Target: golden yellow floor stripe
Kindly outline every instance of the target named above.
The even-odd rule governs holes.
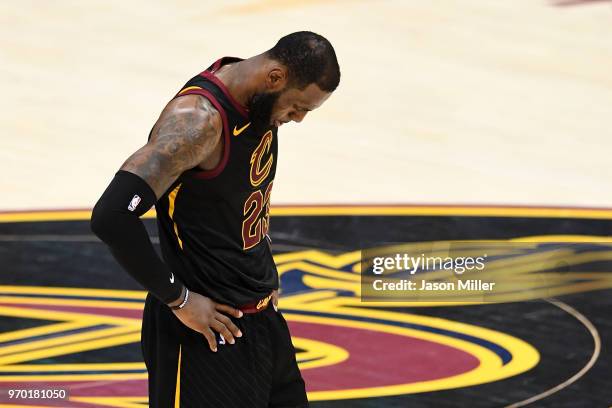
[[[597,219],[612,219],[612,208],[551,207],[492,206],[432,205],[312,205],[304,206],[276,205],[271,208],[271,216],[325,216],[338,215],[342,216],[351,215],[383,215],[436,216],[519,217],[564,218]],[[80,209],[75,210],[40,210],[0,212],[0,223],[11,222],[53,221],[68,220],[90,220],[92,210]],[[143,218],[155,218],[155,210],[151,209],[145,214]]]

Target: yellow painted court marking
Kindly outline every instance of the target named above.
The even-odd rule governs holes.
[[[327,343],[306,338],[292,337],[292,342],[296,348],[303,350],[297,354],[296,358],[300,361],[299,366],[301,370],[316,368],[338,364],[349,358],[349,353],[344,349],[335,344]]]
[[[143,308],[143,303],[139,302],[124,302],[118,301],[98,300],[54,298],[52,298],[53,306],[78,306],[90,308],[97,308],[125,309],[142,310]],[[49,304],[49,298],[19,296],[0,296],[0,303],[8,304],[21,304],[44,305]]]
[[[535,207],[506,207],[484,206],[436,206],[418,205],[410,206],[406,205],[388,206],[365,205],[361,206],[342,205],[334,206],[325,205],[317,206],[285,206],[280,205],[271,207],[271,216],[309,216],[374,215],[441,216],[526,217],[561,218],[612,219],[612,209],[602,208],[557,208]],[[56,211],[17,211],[0,213],[0,222],[50,221],[73,220],[89,220],[91,216],[91,210],[58,210]],[[155,217],[155,212],[153,208],[144,215],[145,219]]]
[[[409,301],[369,302],[368,306],[376,308],[380,307],[407,306],[427,307],[477,304],[487,302],[506,302],[527,300],[587,291],[607,289],[612,287],[612,273],[586,274],[579,276],[566,273],[539,273],[538,271],[554,268],[558,263],[560,256],[567,265],[578,265],[589,262],[612,259],[612,251],[595,251],[576,253],[570,249],[556,249],[543,252],[522,254],[523,250],[496,250],[499,246],[508,244],[507,240],[482,241],[482,243],[488,255],[507,254],[520,256],[489,261],[486,269],[478,273],[474,272],[474,277],[491,279],[503,273],[505,279],[503,292],[487,293],[475,293],[469,297],[459,296],[450,300],[445,292],[439,295],[440,301],[431,293],[426,302],[415,298]],[[275,260],[280,275],[292,270],[306,272],[301,280],[308,286],[315,289],[343,290],[352,291],[359,297],[361,293],[361,276],[337,269],[349,266],[353,271],[360,270],[361,251],[354,251],[339,255],[331,255],[317,250],[309,250],[296,253],[276,255]],[[414,243],[369,249],[384,254],[408,248],[417,253],[423,250],[431,250],[433,245],[438,245],[443,253],[452,244],[460,248],[463,243],[469,251],[454,251],[459,254],[466,255],[475,249],[467,247],[481,241],[454,242],[449,241]],[[439,271],[428,274],[432,278],[449,279],[449,271]],[[345,297],[326,300],[328,306],[346,302],[354,303]],[[599,242],[607,237],[590,236],[583,238],[580,242]],[[558,236],[559,242],[571,242],[575,236]],[[531,242],[536,246],[537,242],[529,237],[524,237],[527,251]],[[588,278],[593,281],[576,283],[577,278],[581,280]],[[515,276],[516,284],[510,281],[509,275]],[[285,299],[284,305],[293,300]],[[514,242],[522,242],[523,238],[519,238]]]
[[[299,293],[282,299],[284,303],[284,299],[290,299],[297,303],[302,304],[306,304],[310,302],[319,302],[323,299],[327,299],[338,296],[336,290],[323,291],[325,290],[319,290],[317,291],[307,292],[303,293]],[[285,303],[282,304],[285,306]]]
[[[309,250],[305,251],[293,252],[279,254],[275,255],[274,258],[276,264],[291,262],[289,261],[302,262],[306,260],[316,262],[329,267],[337,269],[357,261],[361,260],[361,251],[352,251],[336,255],[317,250]]]
[[[301,262],[294,262],[281,264],[276,267],[279,269],[279,275],[281,274],[280,269],[284,272],[291,270],[299,270],[321,275],[325,276],[332,279],[337,279],[346,282],[353,282],[358,284],[361,280],[361,276],[330,268],[323,267],[312,263],[299,261]]]
[[[11,294],[28,294],[68,296],[69,295],[86,297],[88,296],[95,297],[120,298],[135,299],[144,301],[147,293],[143,291],[124,290],[102,289],[74,288],[34,286],[18,286],[2,285],[0,288],[0,294],[6,293]]]
[[[30,351],[2,357],[0,357],[0,365],[12,364],[44,358],[52,357],[103,348],[132,343],[140,340],[140,331],[136,332],[99,339],[94,339],[73,344],[62,346],[51,347],[46,349]]]
[[[424,216],[439,216],[516,217],[570,218],[612,219],[612,209],[552,208],[530,207],[458,206],[403,206],[398,206],[297,206],[293,207],[287,206],[277,206],[271,208],[271,215],[276,216],[282,216],[335,215],[339,216],[354,215],[401,215]]]
[[[89,331],[83,333],[71,334],[64,336],[38,340],[6,346],[0,348],[0,366],[2,363],[2,356],[10,355],[20,352],[32,351],[45,348],[48,349],[54,346],[60,345],[75,344],[85,342],[92,339],[99,339],[135,331],[134,327],[123,327],[118,327],[106,328]]]
[[[536,365],[539,360],[539,354],[535,348],[523,341],[503,333],[442,319],[388,312],[360,310],[351,312],[355,316],[363,316],[365,311],[367,316],[397,321],[431,323],[429,326],[443,325],[446,330],[452,330],[476,336],[502,345],[515,357],[509,363],[504,366],[499,356],[488,349],[477,344],[451,337],[419,330],[376,323],[318,316],[307,316],[291,313],[284,314],[288,321],[298,321],[364,329],[416,338],[456,348],[476,357],[481,362],[478,367],[468,372],[436,380],[386,386],[328,391],[319,391],[309,392],[309,399],[313,401],[352,398],[362,398],[376,396],[385,396],[432,391],[462,387],[490,382],[509,377],[528,370]],[[350,314],[344,310],[340,313]],[[380,350],[383,354],[387,350]],[[339,312],[334,309],[333,313]]]
[[[112,324],[125,326],[129,326],[137,328],[141,326],[141,320],[137,318],[125,318],[121,317],[100,315],[84,313],[59,311],[38,309],[19,308],[18,305],[14,307],[10,306],[0,306],[0,315],[16,317],[22,317],[35,319],[69,321],[85,321],[92,325],[99,324]]]
[[[522,237],[509,239],[508,241],[513,242],[537,242],[535,243],[544,242],[559,242],[561,243],[566,242],[575,243],[573,242],[587,243],[612,244],[612,237],[604,236],[584,235],[558,234],[556,235],[543,235]]]
[[[81,322],[76,322],[72,321],[70,322],[65,322],[18,330],[8,332],[0,333],[0,342],[5,342],[27,338],[51,333],[55,333],[75,329],[91,326],[91,323]],[[0,346],[0,353],[1,351],[3,346]]]
[[[5,382],[18,382],[22,383],[31,382],[38,382],[59,381],[61,382],[76,381],[80,382],[85,381],[111,381],[146,380],[148,379],[147,373],[130,373],[126,374],[120,373],[98,374],[62,374],[40,375],[16,375],[18,376],[4,375],[0,376],[0,383]]]
[[[0,314],[8,316],[52,320],[64,320],[64,322],[52,324],[0,334],[1,341],[8,341],[102,324],[108,324],[117,326],[88,332],[29,342],[0,348],[0,373],[24,373],[30,371],[54,372],[63,370],[80,371],[110,369],[108,370],[144,370],[144,363],[124,363],[68,365],[21,365],[17,363],[39,359],[136,342],[140,340],[140,320],[84,313],[28,309],[18,307],[21,302],[47,304],[51,301],[70,305],[107,307],[117,303],[129,309],[142,308],[142,302],[119,302],[108,301],[77,299],[46,299],[4,296],[0,298],[7,303],[14,303],[14,306],[0,306]],[[53,294],[64,295],[73,291],[82,296],[103,296],[112,299],[132,298],[136,300],[143,300],[146,293],[139,291],[99,290],[68,288],[49,288],[0,286],[0,293],[12,293],[17,292],[25,295],[36,292],[40,289],[51,297]],[[72,381],[83,380],[85,375],[89,381],[102,380],[116,380],[147,379],[146,373],[93,374],[89,375],[85,374],[31,375],[20,376],[0,375],[0,381],[48,381],[52,376],[54,380]]]
[[[0,372],[12,373],[17,372],[39,371],[43,372],[66,371],[81,371],[85,372],[90,371],[102,371],[107,370],[111,371],[120,370],[142,370],[146,369],[146,365],[144,363],[136,362],[137,363],[132,362],[128,363],[95,363],[73,364],[55,364],[51,365],[45,364],[24,364],[5,366],[0,366]]]
[[[461,340],[457,343],[455,339],[408,329],[392,327],[382,324],[373,324],[341,319],[336,320],[318,317],[307,317],[288,313],[290,320],[309,319],[313,322],[342,325],[401,334],[443,343],[466,351],[476,356],[483,362],[477,375],[483,382],[488,380],[483,378],[488,366],[498,375],[503,375],[505,371],[498,356],[486,349]],[[107,365],[59,365],[44,369],[51,375],[1,376],[1,381],[44,381],[55,380],[64,381],[103,380],[118,381],[132,379],[147,379],[146,373],[102,374],[52,374],[53,370],[69,369],[74,371],[92,369],[122,369],[143,369],[143,364],[116,363]],[[331,291],[322,291],[284,298],[284,302],[293,307],[299,306],[298,298],[305,303],[304,307],[310,310],[336,313],[348,316],[370,316],[389,320],[398,319],[403,322],[405,319],[418,320],[418,317],[389,312],[365,310],[361,308],[346,307],[339,303],[332,305],[326,303],[335,292]],[[108,347],[112,345],[138,341],[141,335],[138,330],[122,335],[118,332],[122,329],[127,330],[135,327],[128,324],[128,327],[118,327],[116,335],[106,339],[97,339],[85,342],[85,346],[81,343],[70,346],[54,347],[44,349],[46,356],[34,354],[39,350],[17,356],[23,361],[54,355],[71,353],[88,349]],[[345,351],[333,345],[326,345],[326,349],[313,349],[314,341],[307,339],[296,339],[299,348],[299,342],[304,342],[303,346],[307,351],[306,356],[319,358],[319,361],[303,363],[302,368],[307,369],[329,364],[336,364],[349,356]],[[429,386],[421,384],[409,384],[412,388],[408,389],[402,386],[382,387],[378,389],[340,391],[336,392],[314,393],[313,399],[332,399],[353,397],[360,392],[364,395],[375,391],[381,395],[390,395],[424,389]],[[449,382],[429,385],[436,388],[458,386],[454,381],[475,383],[476,380],[464,375]],[[31,364],[18,369],[16,364],[14,370],[6,372],[7,374],[25,372],[29,369],[37,369]],[[497,342],[504,339],[503,333],[493,332],[495,337],[487,336]],[[517,350],[522,357],[530,357],[528,345],[526,350]],[[442,319],[421,321],[433,326]],[[479,333],[477,327],[472,327],[470,334],[478,335],[486,332]],[[517,362],[513,360],[509,367],[517,366]],[[333,301],[342,300],[346,303],[347,299],[332,298]],[[80,314],[69,314],[63,317],[73,317]],[[122,290],[113,294],[118,298]],[[16,308],[13,312],[25,312]],[[444,328],[448,328],[449,324],[445,321]],[[323,268],[328,273],[333,271]],[[33,312],[27,309],[26,314]],[[352,299],[358,303],[360,299]],[[508,346],[503,341],[502,346]],[[513,352],[513,347],[507,347]],[[0,361],[6,364],[10,361]],[[469,326],[458,326],[464,328]]]
[[[364,308],[358,299],[334,298],[335,291],[324,290],[311,296],[294,296],[284,299],[282,303],[297,307],[301,305],[309,309],[349,316],[368,316],[390,320],[422,322],[436,328],[437,323],[441,328],[464,332],[499,343],[520,358],[515,358],[505,366],[501,366],[499,357],[489,350],[465,341],[425,332],[381,324],[375,329],[392,333],[397,329],[404,330],[403,334],[451,345],[477,356],[481,362],[481,366],[471,372],[454,377],[421,383],[409,384],[411,391],[402,385],[364,389],[316,392],[309,394],[312,400],[334,399],[403,394],[408,392],[419,392],[424,389],[442,389],[493,381],[497,378],[505,378],[527,370],[537,363],[539,356],[535,349],[523,341],[501,333],[446,320]],[[323,215],[443,215],[520,217],[612,219],[612,209],[575,209],[541,208],[439,206],[321,206],[317,207],[301,206],[297,207],[277,206],[271,210],[274,216]],[[67,220],[86,220],[90,218],[90,210],[76,211],[49,211],[4,213],[0,214],[0,222]],[[1,376],[1,381],[43,381],[51,379],[75,380],[102,380],[147,379],[145,374],[113,374],[40,376]],[[349,273],[332,270],[350,263],[346,260],[361,255],[358,251],[346,254],[344,259],[327,255],[317,257],[320,264],[313,267],[313,273],[339,279],[347,284],[356,282]],[[131,325],[139,319],[101,319],[92,321],[88,315],[59,312],[53,312],[40,318],[41,311],[18,311],[10,307],[1,307],[0,312],[37,318],[82,321],[87,318],[90,323],[96,324],[100,322]],[[144,300],[146,293],[139,291],[118,291],[92,290],[72,288],[72,294],[138,299]],[[68,295],[67,288],[42,288],[37,293]],[[139,405],[111,405],[115,403],[137,403],[141,401],[123,398],[108,399],[108,406],[143,406]],[[124,335],[119,341],[138,341],[139,333]],[[341,319],[333,323],[348,326],[366,323]],[[324,319],[328,318],[287,314],[290,319]],[[293,259],[282,259],[281,263],[288,264],[299,259],[295,254]],[[109,347],[108,343],[102,341],[95,347]],[[9,288],[25,290],[21,287],[0,287],[0,291]],[[153,217],[155,212],[149,211],[146,216]],[[19,292],[25,294],[32,293],[32,287],[29,291]],[[129,363],[117,363],[117,367]],[[479,369],[484,370],[471,377]],[[367,306],[380,306],[380,303]],[[390,305],[401,306],[395,302]]]

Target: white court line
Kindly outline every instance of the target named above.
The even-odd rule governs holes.
[[[504,408],[515,408],[527,406],[527,405],[550,396],[574,383],[588,372],[593,366],[599,357],[601,350],[601,339],[598,331],[591,321],[575,309],[565,303],[555,299],[550,298],[545,300],[561,309],[571,315],[583,324],[591,334],[594,344],[593,354],[588,362],[581,370],[565,381],[550,389],[522,401],[517,402],[507,406]]]

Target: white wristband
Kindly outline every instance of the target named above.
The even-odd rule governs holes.
[[[189,292],[188,288],[185,287],[185,296],[183,300],[179,305],[170,307],[173,310],[178,310],[184,308],[184,307],[187,303],[189,298]]]

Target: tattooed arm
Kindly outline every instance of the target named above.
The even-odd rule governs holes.
[[[184,306],[173,311],[181,322],[192,329],[202,333],[208,341],[211,350],[216,351],[216,339],[212,330],[220,332],[231,345],[242,334],[226,314],[240,318],[241,311],[227,305],[219,304],[199,294],[189,291],[162,261],[154,250],[140,217],[157,201],[178,177],[184,171],[204,163],[215,164],[221,156],[222,146],[222,125],[220,115],[205,98],[197,95],[187,95],[173,100],[167,105],[154,127],[149,142],[128,158],[95,206],[92,213],[91,226],[94,233],[107,244],[112,254],[125,270],[155,297],[172,307]]]
[[[221,143],[222,125],[219,112],[214,108],[208,100],[198,95],[188,95],[173,100],[167,105],[154,127],[149,142],[126,160],[121,169],[137,175],[143,179],[153,190],[158,200],[181,173],[211,158],[216,153],[220,151]]]

